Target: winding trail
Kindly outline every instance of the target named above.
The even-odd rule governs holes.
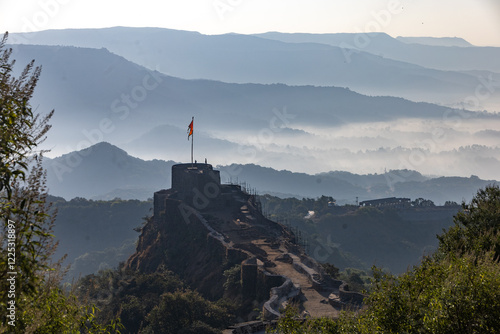
[[[266,268],[266,270],[273,274],[277,274],[289,277],[295,285],[299,284],[303,295],[301,299],[303,310],[307,311],[312,317],[330,317],[337,318],[339,315],[339,310],[336,309],[328,303],[328,296],[333,292],[331,291],[318,291],[314,289],[306,274],[297,271],[292,264],[280,261],[274,261],[275,258],[286,253],[286,251],[282,249],[273,249],[269,243],[262,239],[252,241],[256,246],[264,250],[268,255],[268,260],[274,263],[277,267]],[[301,261],[296,255],[288,253],[296,263]],[[339,291],[332,291],[335,293]]]

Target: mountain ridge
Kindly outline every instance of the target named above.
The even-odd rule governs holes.
[[[468,47],[472,47],[476,46],[466,40],[462,38],[458,37],[431,37],[427,36],[415,37],[409,37],[399,36],[395,38],[405,43],[412,43],[428,45],[441,46],[449,46]]]
[[[444,45],[435,45],[412,43],[404,43],[405,37],[394,38],[385,33],[374,32],[370,33],[327,33],[323,34],[303,33],[283,33],[271,32],[255,35],[266,38],[297,43],[313,41],[319,43],[353,49],[380,55],[393,59],[419,65],[424,67],[445,70],[477,70],[481,69],[499,73],[500,68],[495,61],[500,53],[500,47],[481,47],[472,45],[468,46]],[[408,36],[407,40],[418,40],[418,37],[413,38]],[[428,42],[428,38],[424,37],[420,37],[420,39]],[[445,39],[436,39],[442,41]]]
[[[415,171],[390,171],[383,174],[358,175],[353,173],[336,171],[316,174],[297,173],[249,164],[245,165],[234,164],[225,166],[216,166],[220,170],[222,182],[242,184],[246,189],[254,189],[260,193],[280,194],[289,197],[305,197],[314,198],[322,195],[333,196],[340,204],[344,203],[355,204],[357,197],[359,201],[370,199],[395,196],[399,197],[426,198],[441,204],[447,201],[459,201],[471,198],[477,189],[496,181],[482,180],[477,177],[442,177],[434,178],[426,177]],[[151,198],[153,192],[170,187],[171,168],[177,162],[171,161],[153,160],[147,161],[128,155],[125,151],[109,143],[99,143],[91,147],[78,152],[73,152],[57,158],[44,160],[44,165],[47,170],[48,185],[50,194],[69,199],[75,197],[83,197],[97,199],[114,199],[120,193],[123,199],[144,199]],[[60,168],[68,167],[68,157],[80,157],[79,163],[74,162],[70,170]],[[67,173],[59,174],[62,170]]]
[[[32,44],[63,45],[98,48],[104,47],[114,53],[151,70],[157,70],[165,74],[186,79],[207,79],[235,83],[256,83],[267,84],[279,82],[291,85],[308,85],[349,87],[363,94],[400,96],[415,101],[437,102],[458,105],[462,96],[466,96],[477,86],[477,77],[453,71],[458,69],[441,68],[417,62],[420,58],[405,59],[404,55],[408,52],[429,56],[437,53],[433,49],[422,52],[413,49],[426,45],[406,44],[387,35],[382,42],[378,43],[381,33],[366,35],[370,42],[366,48],[351,45],[355,34],[330,34],[320,35],[342,40],[341,44],[311,41],[317,35],[311,34],[301,43],[285,41],[286,33],[272,39],[269,35],[245,35],[239,34],[207,35],[179,30],[155,28],[112,27],[103,29],[59,30],[44,31],[31,34],[13,35],[14,40],[26,40]],[[488,61],[483,61],[460,69],[496,71],[500,74],[499,68],[486,68]],[[396,56],[387,56],[387,44],[398,49]],[[494,102],[488,99],[487,103]]]
[[[363,127],[363,123],[404,122],[409,117],[435,122],[464,118],[468,120],[483,119],[491,126],[490,118],[497,116],[453,109],[427,103],[416,103],[401,98],[384,96],[372,97],[339,87],[291,86],[280,84],[232,84],[207,80],[185,80],[150,71],[106,50],[69,47],[16,45],[13,53],[20,64],[35,58],[44,68],[32,104],[41,110],[57,110],[52,120],[52,128],[45,147],[58,154],[74,151],[100,141],[107,141],[121,146],[136,155],[149,150],[163,140],[166,148],[147,153],[151,156],[180,161],[185,159],[189,144],[180,133],[187,119],[197,116],[197,135],[205,132],[205,138],[224,140],[224,147],[207,147],[201,159],[210,156],[219,158],[223,154],[228,163],[244,161],[265,164],[277,159],[275,167],[283,166],[285,159],[292,159],[303,148],[303,142],[287,130],[302,130],[305,142],[319,142],[318,130],[329,129],[325,136],[344,127]],[[361,150],[377,150],[382,147],[392,149],[402,145],[399,138],[378,140],[365,133],[366,139],[358,138],[352,154]],[[179,130],[164,131],[164,137],[152,138],[146,143],[133,142],[159,125],[174,126]],[[335,162],[323,159],[334,154],[333,142],[321,140],[322,158],[313,156],[321,166]],[[246,153],[251,149],[258,154],[256,161],[248,161]],[[268,139],[282,143],[273,151]],[[347,136],[364,133],[356,129]],[[315,149],[300,154],[315,155]],[[179,136],[171,135],[177,131]],[[346,141],[344,145],[352,145]]]
[[[210,80],[185,80],[149,70],[107,50],[57,46],[13,45],[14,55],[19,63],[27,63],[34,58],[44,67],[33,101],[33,106],[39,110],[57,110],[51,121],[53,127],[43,148],[52,149],[52,156],[74,151],[101,141],[113,143],[144,159],[155,157],[166,160],[185,161],[189,156],[190,144],[182,133],[192,116],[196,116],[197,159],[201,161],[205,158],[224,164],[239,163],[254,163],[279,169],[290,169],[314,173],[331,170],[349,170],[360,174],[391,169],[413,169],[425,174],[452,175],[467,175],[476,174],[486,179],[497,179],[500,153],[497,132],[493,131],[500,122],[499,114],[454,109],[423,102],[417,103],[397,97],[363,95],[344,87],[292,86],[281,84],[233,84]],[[423,157],[425,162],[410,159],[416,156]]]

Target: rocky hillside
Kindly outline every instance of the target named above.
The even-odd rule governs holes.
[[[241,320],[254,320],[257,315],[253,310],[257,308],[261,309],[266,320],[279,317],[279,310],[291,300],[298,302],[302,309],[310,314],[318,316],[337,316],[340,307],[354,298],[359,303],[363,297],[356,299],[339,285],[343,282],[330,279],[318,263],[303,252],[302,248],[295,243],[295,236],[283,226],[264,217],[260,210],[260,204],[255,197],[241,190],[239,186],[220,186],[218,193],[204,207],[197,206],[196,200],[180,200],[181,192],[171,189],[155,193],[155,214],[143,228],[135,254],[130,257],[126,264],[126,269],[149,273],[154,272],[160,268],[167,268],[177,274],[189,285],[211,300],[217,300],[230,297],[239,303]],[[229,277],[229,272],[236,272],[235,278]]]

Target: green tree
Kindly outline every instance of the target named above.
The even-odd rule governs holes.
[[[0,234],[0,307],[2,311],[0,322],[0,332],[31,333],[115,333],[121,328],[119,322],[114,321],[103,327],[95,322],[95,310],[81,305],[72,294],[65,293],[60,287],[63,272],[59,262],[53,263],[50,258],[57,246],[52,235],[55,213],[47,202],[47,193],[45,172],[42,166],[43,152],[36,151],[37,147],[44,139],[50,127],[48,123],[54,111],[44,116],[34,113],[29,103],[41,72],[41,67],[34,67],[34,61],[30,62],[17,78],[13,76],[14,61],[10,59],[13,50],[5,48],[8,35],[6,33],[0,42],[0,217],[1,221]]]
[[[0,137],[0,191],[5,190],[3,197],[10,198],[12,191],[11,187],[12,181],[19,177],[24,179],[28,169],[29,159],[37,145],[41,143],[50,127],[48,123],[54,111],[43,117],[33,112],[29,102],[33,94],[41,72],[41,67],[34,67],[34,60],[28,64],[17,78],[13,76],[13,72],[15,61],[11,60],[12,49],[4,48],[9,34],[6,33],[0,42],[0,124],[1,128]]]
[[[188,290],[189,291],[179,291],[163,294],[159,304],[153,308],[146,318],[149,324],[145,329],[145,333],[186,333],[215,334],[230,324],[231,317],[226,310],[204,299],[196,292]]]
[[[283,312],[282,317],[278,322],[276,328],[269,328],[265,333],[294,334],[332,334],[341,333],[339,326],[339,322],[330,318],[304,318],[299,315],[298,307],[292,305],[288,305]]]
[[[225,290],[227,291],[233,289],[239,289],[241,286],[241,280],[240,276],[241,270],[241,265],[236,265],[231,268],[224,271],[223,275],[226,277],[226,281],[223,285]]]
[[[489,186],[484,189],[480,189],[470,203],[462,203],[463,210],[455,216],[455,225],[439,237],[439,249],[434,255],[424,259],[420,265],[400,276],[385,275],[376,270],[376,280],[368,300],[368,312],[360,319],[369,319],[371,328],[379,328],[382,333],[497,333],[500,329],[500,267],[497,261],[499,240],[498,231],[500,224],[500,189],[496,186]]]
[[[436,205],[430,200],[429,200],[422,198],[417,198],[411,203],[416,207],[433,207]]]
[[[336,267],[332,264],[328,263],[323,263],[321,264],[326,273],[332,278],[335,279],[337,279],[339,275],[340,269]]]
[[[285,317],[278,322],[278,333],[443,333],[500,333],[500,265],[498,261],[500,216],[500,190],[498,186],[489,186],[480,190],[469,204],[463,203],[463,211],[455,216],[455,225],[439,237],[440,247],[434,255],[424,258],[421,264],[399,276],[388,274],[374,267],[374,278],[369,295],[366,300],[367,308],[359,313],[343,312],[338,320],[323,320],[323,327],[312,329],[315,322],[311,319],[297,319],[296,315],[285,313]]]
[[[27,301],[35,297],[44,272],[50,269],[48,263],[55,246],[51,234],[53,223],[50,207],[45,204],[46,195],[45,176],[41,163],[42,155],[33,150],[41,143],[50,127],[48,122],[54,112],[42,117],[33,113],[28,101],[32,96],[41,71],[41,67],[34,67],[34,62],[29,63],[17,78],[12,75],[13,67],[15,62],[10,60],[12,49],[6,49],[5,44],[8,36],[6,33],[0,43],[0,214],[2,221],[2,229],[0,233],[0,243],[2,247],[0,261],[0,308],[5,309],[7,301],[16,302],[16,313],[22,326],[22,312],[29,306]],[[6,287],[8,277],[15,283],[15,298],[7,298],[7,291],[14,290]],[[34,163],[30,173],[27,166]],[[3,315],[0,323],[5,323],[6,319]]]
[[[496,260],[500,260],[500,189],[498,185],[490,185],[484,189],[480,189],[470,203],[462,203],[462,211],[455,216],[455,225],[442,235],[438,236],[439,242],[439,256],[445,256],[451,253],[465,254],[466,253],[473,253],[480,256],[485,252],[493,251],[493,255]]]
[[[472,255],[465,255],[461,257],[451,256],[441,260],[437,260],[430,258],[425,259],[421,265],[398,277],[380,274],[367,302],[369,309],[361,318],[367,328],[378,328],[380,333],[496,333],[500,328],[500,267],[489,258],[484,258],[477,261]]]

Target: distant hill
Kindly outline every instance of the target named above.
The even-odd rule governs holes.
[[[284,221],[288,225],[299,230],[308,243],[309,254],[319,261],[331,263],[342,269],[349,267],[356,267],[368,269],[374,264],[386,268],[396,274],[406,271],[408,267],[418,264],[424,255],[428,254],[438,246],[436,235],[453,225],[453,217],[461,209],[459,205],[434,206],[422,207],[414,203],[410,206],[403,209],[366,207],[342,206],[329,206],[327,198],[320,198],[316,200],[280,199],[266,195],[261,197],[263,207],[268,215],[273,219]],[[306,218],[306,214],[311,211],[315,213]]]
[[[117,197],[124,199],[143,199],[152,198],[153,191],[167,187],[170,182],[170,169],[174,162],[157,160],[145,161],[131,156],[117,147],[104,142],[101,142],[81,151],[69,153],[57,158],[44,160],[44,165],[47,170],[48,186],[51,194],[63,197],[69,200],[75,197],[110,199]]]
[[[443,37],[439,38],[433,37],[408,37],[398,36],[396,39],[405,43],[410,44],[418,44],[436,46],[455,47],[453,46],[460,47],[473,47],[473,45],[467,41],[461,38],[455,37]]]
[[[157,125],[158,116],[168,116],[171,121],[179,119],[179,114],[190,110],[200,110],[212,113],[210,117],[219,121],[222,115],[232,124],[237,124],[233,118],[236,115],[268,117],[273,108],[286,105],[290,111],[297,113],[301,110],[308,113],[300,118],[302,122],[309,121],[315,124],[328,122],[377,121],[405,117],[439,117],[448,109],[426,103],[414,103],[403,99],[386,96],[382,97],[373,97],[360,94],[345,88],[305,86],[289,86],[282,84],[234,84],[205,80],[185,80],[150,71],[145,68],[112,53],[105,49],[94,49],[71,47],[28,45],[19,45],[14,48],[13,57],[22,65],[33,59],[43,66],[43,73],[34,100],[34,104],[51,105],[60,111],[56,117],[92,124],[92,117],[101,117],[120,118],[115,122],[122,124],[131,119],[153,115],[155,119],[142,120],[142,124]],[[390,77],[397,81],[397,76],[393,77],[384,72],[386,77]],[[150,90],[143,87],[144,85],[151,86]],[[443,91],[446,86],[440,86]],[[383,84],[377,79],[378,84]]]
[[[206,157],[213,164],[249,163],[312,174],[332,170],[348,170],[359,174],[381,172],[387,169],[413,169],[425,174],[466,176],[477,175],[484,179],[499,179],[500,150],[498,146],[500,114],[453,109],[424,102],[417,103],[391,96],[367,96],[342,87],[294,86],[282,84],[238,84],[207,80],[186,80],[151,71],[105,49],[62,46],[12,45],[18,74],[22,66],[33,59],[44,68],[31,105],[40,113],[57,110],[51,122],[53,126],[43,148],[52,149],[51,157],[83,149],[101,141],[112,143],[141,158],[186,161],[190,160],[190,145],[185,132],[190,118],[195,115],[195,159],[202,162]],[[433,86],[421,72],[403,72],[407,67],[382,70],[384,62],[377,69],[356,67],[364,75],[380,75],[383,80],[392,81],[399,87],[424,86],[439,94],[449,88],[455,94],[459,91],[437,80]],[[473,71],[466,75],[474,86],[463,86],[462,100],[477,90],[476,75],[486,76],[487,72]],[[290,70],[286,62],[276,67],[291,75],[300,74],[300,66]],[[246,36],[262,44],[278,45],[258,37]],[[408,73],[407,84],[400,81],[400,73]],[[304,47],[288,43],[278,42],[291,49]],[[285,58],[299,61],[294,52]],[[496,98],[492,95],[483,101],[491,102]],[[219,67],[218,72],[225,73],[226,67]],[[446,82],[457,82],[446,76]],[[424,159],[409,159],[424,155]],[[126,190],[118,193],[128,196]]]
[[[394,38],[384,33],[333,33],[319,34],[270,32],[254,36],[286,42],[301,43],[319,43],[334,46],[355,49],[384,57],[430,68],[455,71],[472,70],[485,70],[500,73],[500,64],[496,60],[500,58],[500,47],[479,47],[468,45],[466,41],[460,39],[448,38],[441,39],[401,37]]]
[[[386,95],[402,97],[415,101],[423,101],[451,105],[457,105],[475,89],[478,84],[477,78],[469,73],[457,72],[465,70],[484,70],[500,72],[496,59],[500,57],[500,48],[463,48],[457,49],[405,43],[384,34],[362,34],[365,39],[360,47],[355,34],[290,34],[270,33],[254,36],[234,34],[216,35],[204,35],[200,33],[167,29],[114,27],[101,29],[52,30],[25,34],[12,34],[12,40],[17,43],[84,47],[89,48],[104,48],[135,63],[168,75],[188,79],[206,79],[237,83],[248,83],[329,86],[348,87],[353,90],[367,95]],[[483,103],[494,104],[500,94],[494,94],[495,99],[489,98]]]
[[[403,170],[399,171],[391,171],[381,174],[360,175],[338,171],[313,175],[302,173],[294,173],[284,170],[280,171],[252,164],[242,165],[233,164],[226,166],[216,166],[221,172],[221,180],[226,183],[239,183],[250,191],[274,194],[283,197],[308,197],[313,198],[325,195],[335,197],[339,204],[354,204],[357,197],[359,201],[392,196],[429,199],[439,204],[449,201],[461,202],[462,199],[469,200],[482,187],[495,181],[482,180],[476,177],[442,177],[434,178],[426,177],[414,171]],[[171,166],[176,162],[159,160],[145,161],[131,156],[117,147],[103,142],[81,151],[75,152],[53,159],[46,159],[44,163],[48,173],[48,184],[50,193],[68,199],[79,197],[98,199],[112,199],[116,197],[124,199],[150,199],[155,191],[169,188],[171,181]],[[67,164],[74,160],[72,167]]]
[[[393,197],[423,198],[432,200],[437,204],[443,204],[447,201],[455,201],[459,203],[463,200],[470,200],[477,190],[496,181],[482,180],[476,177],[440,177],[436,178],[426,177],[415,171],[401,170],[388,171],[382,174],[359,175],[346,172],[334,172],[312,175],[300,173],[293,173],[285,170],[281,171],[254,165],[234,165],[230,166],[218,166],[222,173],[227,170],[238,172],[238,181],[247,182],[259,192],[273,194],[280,197],[294,196],[299,197],[318,197],[322,195],[331,196],[338,200],[338,204],[355,204],[357,197],[359,201],[378,198]]]
[[[52,121],[53,126],[46,145],[56,153],[60,154],[78,150],[101,141],[107,141],[119,145],[135,155],[140,155],[144,158],[160,157],[179,161],[189,159],[189,144],[184,132],[191,116],[196,115],[197,144],[205,143],[200,160],[209,157],[217,158],[223,156],[226,163],[239,162],[245,147],[262,143],[266,145],[257,145],[256,150],[271,155],[261,160],[275,159],[280,154],[266,147],[270,136],[261,137],[262,131],[271,131],[274,140],[280,137],[282,144],[303,146],[303,141],[296,143],[298,137],[314,141],[318,140],[313,128],[330,129],[329,132],[351,123],[382,122],[406,119],[432,119],[438,122],[446,117],[454,121],[457,116],[471,118],[489,118],[497,116],[451,109],[427,103],[417,103],[399,98],[380,96],[375,97],[362,95],[345,88],[329,87],[246,84],[234,84],[205,80],[185,80],[150,71],[104,49],[92,49],[71,47],[28,45],[17,45],[13,52],[18,64],[28,63],[33,58],[44,67],[32,104],[40,111],[55,109],[56,113]],[[402,145],[399,141],[383,141],[373,148]],[[375,142],[369,138],[359,138],[360,145],[365,148]],[[332,142],[322,141],[322,148],[338,147]],[[312,128],[312,133],[298,130],[302,128]],[[290,118],[277,117],[285,112]],[[257,137],[252,143],[245,137]],[[293,158],[286,154],[281,160]],[[363,136],[363,132],[352,133]],[[261,163],[256,160],[250,162]]]

